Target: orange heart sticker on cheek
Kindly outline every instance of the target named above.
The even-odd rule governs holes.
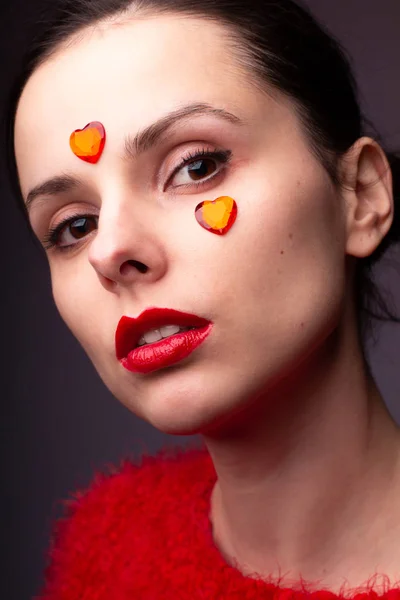
[[[103,151],[106,138],[105,127],[99,122],[95,121],[91,122],[82,129],[78,129],[73,132],[70,137],[70,146],[74,154],[81,159],[92,164],[97,163]]]
[[[213,201],[204,201],[197,205],[195,212],[196,219],[202,227],[216,234],[221,235],[227,233],[235,221],[237,216],[237,206],[235,200],[228,196],[222,196]]]

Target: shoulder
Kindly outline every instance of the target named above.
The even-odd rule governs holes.
[[[53,524],[51,540],[47,554],[47,564],[44,574],[45,583],[41,595],[35,600],[70,600],[80,598],[81,593],[91,590],[95,599],[95,589],[102,580],[105,586],[109,573],[126,560],[126,552],[133,554],[140,551],[141,560],[146,560],[146,550],[150,554],[154,536],[160,532],[160,524],[170,512],[174,512],[178,501],[182,502],[182,495],[189,494],[202,472],[209,473],[212,468],[211,459],[205,449],[172,447],[163,447],[155,456],[143,455],[137,459],[125,459],[117,466],[109,465],[101,472],[96,472],[87,488],[73,492],[63,503],[63,516]]]

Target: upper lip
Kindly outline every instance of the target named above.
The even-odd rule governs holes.
[[[145,310],[136,318],[126,316],[122,316],[118,324],[115,335],[115,341],[116,355],[118,360],[126,357],[137,345],[139,340],[143,334],[153,329],[156,329],[165,325],[175,324],[184,327],[202,327],[207,325],[211,322],[196,315],[182,312],[177,310],[165,308],[157,308],[153,307]]]

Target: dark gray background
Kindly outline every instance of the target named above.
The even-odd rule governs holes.
[[[2,465],[2,538],[5,542],[1,599],[31,599],[41,583],[51,520],[60,514],[59,500],[71,491],[88,483],[94,471],[107,463],[117,463],[124,455],[138,456],[146,446],[152,454],[162,445],[185,444],[193,438],[164,435],[140,420],[119,404],[104,387],[84,353],[61,320],[53,305],[48,268],[43,255],[34,247],[27,234],[21,218],[15,207],[2,171],[0,185],[3,225],[0,238],[1,274],[2,361],[0,369],[3,413],[1,417]],[[315,13],[343,43],[353,58],[356,73],[360,86],[364,111],[384,137],[387,149],[400,149],[400,40],[400,0],[308,0]],[[4,90],[18,64],[27,36],[27,26],[43,3],[31,0],[10,1],[0,9],[0,60],[1,80],[0,101],[3,102]],[[400,328],[394,324],[378,327],[379,339],[375,347],[369,344],[372,367],[379,386],[395,419],[400,423],[400,379],[399,368]],[[395,305],[400,312],[400,273],[393,268],[381,265],[377,277],[392,291]],[[399,268],[400,254],[396,249],[394,257]]]

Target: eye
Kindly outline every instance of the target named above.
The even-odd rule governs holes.
[[[231,155],[231,151],[218,151],[210,152],[203,149],[197,151],[193,154],[189,154],[183,158],[182,162],[175,170],[170,179],[174,187],[186,186],[191,184],[198,185],[197,181],[202,182],[212,179],[214,175],[223,169],[217,167],[227,164]]]
[[[80,214],[75,214],[60,222],[59,224],[50,230],[43,240],[44,249],[49,249],[55,246],[62,251],[76,245],[75,242],[85,237],[90,233],[97,228],[98,217],[94,215]]]
[[[170,177],[169,181],[175,182],[174,187],[200,186],[216,177],[230,161],[232,153],[230,150],[209,151],[202,148],[186,155]],[[79,241],[85,238],[93,231],[97,229],[98,219],[98,215],[77,213],[63,220],[49,231],[42,241],[43,245],[46,250],[53,248],[57,251],[62,252],[66,252],[72,249],[79,244]]]

